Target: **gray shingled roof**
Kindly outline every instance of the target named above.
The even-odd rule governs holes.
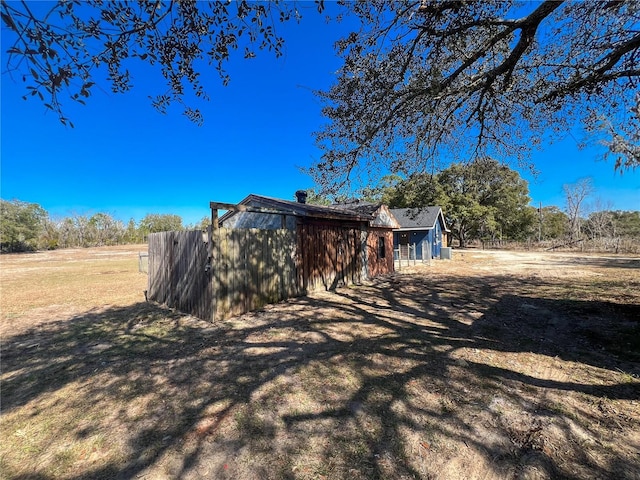
[[[393,215],[403,229],[429,229],[434,228],[438,218],[438,216],[441,212],[441,207],[437,206],[429,206],[431,207],[413,208],[402,208],[390,209]]]

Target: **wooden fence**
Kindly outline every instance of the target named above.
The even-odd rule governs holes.
[[[296,267],[296,233],[286,230],[246,230],[221,228],[212,233],[210,246],[207,238],[199,231],[154,233],[149,236],[149,264],[148,299],[206,320],[222,320],[300,294],[301,290]]]
[[[148,238],[149,257],[148,262],[148,284],[147,299],[176,309],[203,319],[209,318],[214,304],[211,286],[211,273],[207,270],[208,258],[207,243],[203,242],[202,231],[187,231],[185,232],[164,232],[150,234]]]
[[[213,253],[211,263],[211,284],[214,300],[212,319],[224,319],[257,309],[267,304],[274,303],[300,294],[296,273],[296,233],[288,230],[228,229],[221,228],[213,233]]]

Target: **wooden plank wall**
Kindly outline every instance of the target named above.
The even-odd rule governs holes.
[[[368,276],[373,277],[394,272],[393,247],[393,234],[390,229],[372,228],[368,233],[367,240]],[[385,248],[385,258],[379,257],[379,237],[384,238]]]
[[[342,225],[330,223],[314,223],[310,222],[298,226],[298,281],[302,291],[307,292],[315,290],[332,289],[342,285],[358,283],[363,280],[363,256],[362,227],[358,225]]]
[[[224,319],[257,309],[267,304],[274,303],[300,294],[296,277],[295,250],[295,233],[288,230],[227,229],[222,228],[214,233],[214,249],[212,269],[212,283],[215,299],[213,319]]]
[[[296,232],[289,230],[229,229],[221,228],[212,233],[212,257],[210,261],[208,247],[200,231],[154,233],[149,236],[149,266],[148,299],[208,321],[221,320],[260,308],[265,305],[313,291],[333,289],[339,286],[361,282],[367,274],[364,261],[366,250],[366,232],[361,225],[343,225],[328,222],[300,224]]]
[[[148,242],[149,254],[148,290],[147,295],[148,299],[203,319],[210,318],[210,314],[213,304],[210,276],[206,270],[208,252],[201,231],[186,231],[184,232],[163,232],[150,234]]]
[[[213,245],[212,260],[208,261],[208,247],[200,231],[154,233],[149,236],[149,264],[148,299],[206,320],[220,320],[241,314],[300,294],[296,272],[296,234],[288,230],[225,229],[221,228],[212,234]]]

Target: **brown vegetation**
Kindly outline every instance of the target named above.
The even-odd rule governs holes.
[[[292,300],[215,325],[144,303],[145,276],[137,272],[137,249],[118,247],[2,257],[2,436],[0,474],[3,478],[43,479],[118,478],[363,478],[640,478],[640,259],[546,253],[454,251],[454,260],[411,268],[369,284]]]

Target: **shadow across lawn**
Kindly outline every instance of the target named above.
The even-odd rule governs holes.
[[[609,257],[600,255],[586,255],[582,256],[574,255],[570,257],[565,257],[565,261],[571,264],[590,266],[602,268],[616,268],[633,269],[635,270],[640,269],[640,258],[636,257],[610,256]]]
[[[396,275],[369,285],[294,300],[214,326],[147,303],[87,313],[3,340],[2,428],[10,442],[4,446],[3,468],[8,478],[43,479],[64,478],[205,478],[450,478],[456,455],[463,459],[459,467],[466,478],[509,477],[535,470],[547,478],[638,478],[640,467],[637,457],[630,455],[640,444],[615,452],[606,441],[586,441],[603,435],[620,436],[639,428],[639,421],[617,403],[640,398],[638,362],[638,305],[550,299],[538,293],[543,285],[494,275],[471,282],[455,276],[436,283],[424,276]],[[569,395],[574,403],[562,403]]]

